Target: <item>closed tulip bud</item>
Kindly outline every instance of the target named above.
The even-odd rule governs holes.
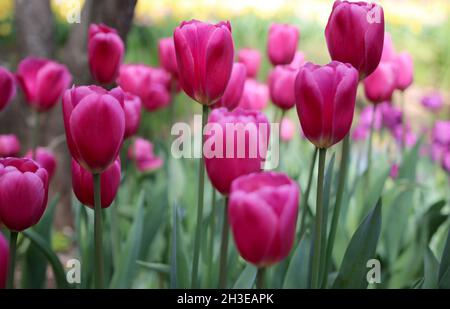
[[[126,92],[124,100],[125,124],[125,132],[124,139],[134,135],[137,131],[139,127],[141,116],[141,101],[139,97]]]
[[[328,148],[342,140],[349,132],[353,119],[358,81],[358,73],[351,65],[334,61],[324,66],[315,65],[310,63],[305,64],[299,71],[296,79],[295,90],[297,111],[303,132],[309,141],[319,148]]]
[[[397,67],[391,62],[381,62],[375,71],[364,79],[364,88],[365,94],[367,98],[371,103],[376,104],[386,101],[390,101],[396,86],[396,81]]]
[[[67,143],[72,156],[75,160],[87,170],[92,173],[100,173],[106,170],[114,161],[117,157],[122,144],[125,131],[124,98],[123,91],[119,88],[115,88],[109,92],[100,87],[94,86],[83,86],[81,87],[74,87],[65,93],[63,99],[63,116]]]
[[[438,112],[443,106],[443,98],[440,93],[437,92],[426,95],[421,100],[422,105],[426,108],[432,112]]]
[[[292,140],[296,131],[296,127],[292,120],[288,118],[283,118],[280,129],[280,137],[282,141],[287,142],[291,140]]]
[[[209,105],[213,104],[223,95],[231,75],[233,63],[234,53],[233,39],[231,33],[231,26],[229,22],[221,22],[215,25],[195,20],[182,22],[175,30],[174,35],[174,39],[179,75],[179,80],[182,88],[188,96],[203,105]]]
[[[274,104],[283,110],[287,110],[291,108],[295,105],[295,81],[298,71],[298,69],[288,66],[276,66],[270,74],[269,77],[269,90],[271,99]]]
[[[290,64],[288,65],[292,68],[298,69],[306,62],[305,59],[305,55],[304,53],[300,51],[296,51],[294,58]]]
[[[244,64],[246,68],[248,78],[256,78],[258,74],[260,68],[261,62],[261,55],[260,51],[256,49],[245,48],[238,51],[238,56],[237,54],[238,62],[239,62]]]
[[[0,67],[0,111],[3,110],[14,97],[16,93],[16,89],[14,77],[8,70],[2,67]]]
[[[269,30],[267,46],[268,55],[270,62],[274,65],[280,65],[287,64],[291,63],[294,58],[297,48],[300,37],[300,32],[295,26],[287,24],[281,24],[275,23],[270,26]]]
[[[325,30],[325,35],[328,48],[330,55],[333,60],[345,63],[349,63],[359,71],[360,80],[371,74],[377,67],[380,61],[383,49],[384,33],[384,13],[382,7],[375,3],[339,1],[334,2],[333,8]]]
[[[396,82],[396,88],[402,91],[406,90],[412,83],[414,74],[413,70],[413,61],[411,56],[407,52],[399,53],[396,58],[395,63],[397,67]]]
[[[266,172],[247,175],[240,177],[233,182],[228,205],[228,215],[231,228],[238,251],[245,260],[259,267],[269,266],[280,261],[288,256],[294,242],[300,192],[297,183],[283,173]]]
[[[158,50],[159,54],[159,58],[161,66],[168,72],[170,72],[173,76],[177,76],[178,72],[177,60],[176,58],[175,47],[173,37],[166,37],[168,38],[163,38],[159,40]]]
[[[57,161],[53,152],[46,148],[42,147],[38,147],[36,150],[35,154],[34,159],[42,168],[46,169],[47,172],[49,177],[49,182],[50,182],[53,176],[57,166]],[[27,152],[26,157],[32,159],[33,157],[33,152],[30,150],[31,151]]]
[[[21,61],[18,67],[17,78],[25,94],[26,100],[31,107],[40,112],[48,111],[58,103],[64,92],[69,86],[72,80],[72,78],[69,72],[65,66],[48,59],[28,57]]]
[[[268,86],[264,84],[257,81],[253,79],[246,79],[242,96],[238,106],[245,109],[256,110],[263,110],[267,106],[269,99],[269,91]]]
[[[8,271],[9,257],[9,247],[7,241],[1,232],[0,233],[0,289],[4,289],[6,287],[6,283]]]
[[[82,204],[91,208],[94,208],[94,183],[92,174],[81,166],[74,160],[72,160],[72,184],[75,195]],[[101,186],[101,208],[108,208],[114,200],[119,188],[121,177],[121,167],[119,158],[117,158],[111,166],[101,174],[100,178]]]
[[[228,84],[226,89],[223,95],[218,102],[213,105],[214,108],[222,107],[226,107],[228,110],[232,110],[238,106],[241,99],[243,93],[246,76],[246,67],[241,63],[235,63],[233,66],[233,70]]]
[[[205,150],[205,162],[206,170],[213,186],[220,192],[225,195],[229,194],[232,181],[242,175],[260,171],[262,169],[268,145],[270,127],[267,118],[262,112],[249,110],[245,110],[240,108],[230,111],[224,108],[220,108],[212,111],[208,119],[208,124],[206,130],[211,129],[209,133],[206,133]],[[208,149],[207,145],[215,145]]]
[[[140,172],[147,173],[154,171],[160,168],[163,164],[163,160],[160,158],[154,155],[153,144],[149,141],[138,136],[128,150],[128,158],[134,161],[136,167]]]
[[[6,135],[0,135],[0,157],[13,157],[18,155],[20,151],[20,143],[17,137],[13,134],[8,134]]]
[[[93,78],[98,82],[102,84],[111,84],[116,78],[123,59],[124,51],[124,44],[122,40],[115,29],[106,26],[102,24],[91,24],[89,28],[88,43],[88,53],[89,67]]]
[[[47,171],[32,160],[27,158],[17,159],[19,158],[7,158],[5,159],[0,159],[0,217],[4,225],[10,230],[20,232],[38,223],[46,208],[48,196],[48,176]]]

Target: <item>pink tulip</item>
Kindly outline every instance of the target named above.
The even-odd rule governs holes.
[[[94,86],[80,86],[66,91],[63,98],[63,116],[67,143],[72,156],[85,169],[92,173],[100,173],[104,171],[111,165],[117,157],[122,144],[125,130],[124,96],[123,91],[119,88],[115,88],[109,92],[100,87]]]
[[[116,78],[123,59],[124,51],[124,44],[116,30],[103,24],[91,24],[89,28],[88,47],[88,57],[90,70],[92,75],[95,80],[102,84],[111,84]]]
[[[414,72],[413,71],[413,61],[411,56],[407,52],[402,52],[397,56],[395,61],[397,68],[396,88],[402,91],[406,89],[412,84]]]
[[[92,174],[86,170],[74,160],[72,160],[72,182],[73,190],[78,200],[84,205],[93,208],[94,206],[94,183]],[[121,177],[121,171],[120,160],[118,157],[111,166],[101,174],[100,180],[101,186],[101,204],[102,208],[108,208],[114,200],[119,188]]]
[[[10,230],[20,232],[36,224],[40,219],[46,209],[48,196],[48,175],[46,170],[42,168],[32,160],[25,158],[20,159],[16,158],[7,158],[5,159],[0,159],[0,217],[4,225]]]
[[[134,135],[137,131],[139,127],[141,116],[141,101],[139,97],[129,93],[125,93],[124,101],[125,123],[125,132],[124,139]]]
[[[417,138],[416,134],[412,131],[409,125],[410,124],[406,124],[405,129],[403,125],[398,125],[392,129],[390,130],[392,135],[398,144],[401,145],[402,143],[403,137],[404,135],[405,142],[405,146],[410,147],[414,146],[417,142]],[[405,130],[405,133],[403,133],[403,130]]]
[[[385,32],[384,39],[383,49],[382,52],[381,61],[385,62],[388,61],[395,61],[396,57],[397,57],[394,45],[393,44],[392,38],[390,34],[391,33]]]
[[[244,64],[240,63],[235,63],[233,66],[233,70],[228,84],[226,89],[223,95],[218,102],[213,105],[214,108],[222,107],[226,107],[228,110],[232,110],[237,107],[241,98],[243,93],[246,76],[246,68]]]
[[[449,135],[450,129],[450,121],[446,121],[440,120],[435,123],[432,134],[432,140],[442,145],[450,146],[450,133]]]
[[[231,26],[229,22],[221,22],[215,25],[195,20],[182,22],[175,30],[174,35],[175,47],[179,72],[179,79],[181,86],[187,95],[196,101],[203,105],[210,105],[215,103],[223,95],[231,75],[234,55],[234,47],[231,32]]]
[[[158,50],[159,54],[159,58],[161,66],[168,72],[170,72],[173,76],[177,76],[178,72],[177,60],[176,58],[175,47],[173,37],[166,37],[168,38],[163,38],[159,40]]]
[[[290,64],[288,65],[293,68],[298,69],[303,65],[306,63],[305,56],[305,54],[304,53],[300,51],[296,51],[294,58]]]
[[[338,61],[345,63],[349,63],[359,71],[360,80],[371,74],[377,67],[380,61],[383,49],[384,31],[384,13],[381,6],[373,3],[341,1],[337,0],[334,3],[325,31],[325,35],[329,52],[332,59]]]
[[[7,241],[1,232],[0,233],[0,289],[4,289],[6,287],[6,283],[8,271],[9,255],[9,247]]]
[[[265,172],[241,176],[233,182],[229,202],[228,216],[236,245],[241,256],[247,261],[259,267],[269,266],[280,261],[288,256],[294,242],[300,192],[297,183],[283,173]]]
[[[17,74],[17,79],[25,94],[26,100],[31,107],[40,112],[48,111],[56,105],[71,82],[72,78],[69,72],[65,66],[48,59],[28,57],[23,60],[19,63]]]
[[[362,141],[366,140],[369,135],[370,130],[367,126],[359,124],[353,129],[353,131],[351,137],[355,142]]]
[[[287,64],[291,63],[294,58],[297,48],[300,37],[300,33],[298,29],[294,25],[274,23],[270,26],[269,31],[267,45],[268,57],[273,66]]]
[[[358,82],[358,73],[351,65],[334,61],[324,66],[315,65],[311,63],[307,63],[300,69],[295,82],[295,91],[297,111],[303,131],[308,140],[319,148],[328,148],[342,140],[348,133],[351,127],[355,106],[356,94]]]
[[[375,104],[391,100],[391,98],[396,86],[396,68],[392,62],[381,62],[375,71],[364,79],[364,86],[365,94],[367,98],[371,103]]]
[[[359,117],[359,121],[358,124],[366,127],[370,129],[372,125],[372,121],[373,121],[375,130],[380,130],[382,126],[382,120],[383,122],[382,115],[380,109],[377,108],[374,116],[374,110],[373,106],[367,106],[362,109],[362,110]],[[372,118],[375,117],[375,119]]]
[[[423,97],[421,101],[422,105],[426,108],[432,112],[438,112],[442,107],[444,103],[443,98],[439,92],[433,92]]]
[[[0,67],[0,111],[3,110],[14,97],[16,94],[16,89],[14,77],[8,70],[2,67]]]
[[[267,106],[269,99],[269,91],[267,85],[259,82],[253,79],[246,79],[242,96],[238,106],[245,109],[256,110],[263,110]]]
[[[128,158],[134,161],[137,169],[141,172],[148,173],[158,169],[163,165],[163,160],[160,158],[154,155],[153,144],[149,141],[138,136],[128,150]]]
[[[20,151],[20,143],[17,137],[13,134],[8,134],[6,135],[0,135],[0,157],[13,157],[18,155]]]
[[[398,108],[387,102],[386,102],[379,104],[376,111],[380,111],[382,116],[382,120],[383,126],[389,129],[392,129],[402,123],[402,117],[403,117],[401,109]]]
[[[46,148],[42,147],[37,147],[36,152],[34,159],[42,168],[46,169],[47,173],[48,173],[49,181],[50,182],[53,176],[57,166],[57,161],[53,152]],[[32,159],[33,157],[33,153],[30,149],[30,151],[28,151],[25,157]]]
[[[245,65],[247,72],[247,77],[250,78],[256,78],[261,64],[261,55],[260,51],[256,49],[245,48],[238,51],[238,62],[242,63]]]
[[[270,129],[268,121],[265,115],[258,111],[245,110],[240,108],[230,111],[224,108],[220,108],[212,111],[208,119],[208,123],[207,128],[211,128],[210,132],[206,133],[204,151],[206,170],[213,186],[220,192],[225,195],[229,194],[232,181],[239,176],[259,171],[262,169],[268,144],[269,132]],[[207,147],[208,144],[213,147]]]
[[[299,70],[289,66],[276,66],[272,71],[269,76],[269,91],[272,102],[277,106],[283,110],[287,110],[291,108],[295,105],[295,81],[298,71]]]
[[[282,141],[287,142],[291,140],[294,136],[296,129],[296,127],[294,123],[290,119],[285,117],[282,121],[281,123],[280,132],[280,136]]]
[[[390,178],[395,180],[396,178],[397,180],[400,168],[398,164],[395,163],[391,165],[390,173],[389,174]]]

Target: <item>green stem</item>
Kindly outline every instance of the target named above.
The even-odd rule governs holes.
[[[324,175],[324,171],[326,156],[326,149],[321,148],[319,151],[319,165],[318,174],[317,193],[317,197],[315,221],[314,246],[314,250],[312,264],[312,280],[311,284],[312,288],[319,288],[320,260],[321,260],[322,232],[323,210],[323,191]]]
[[[258,289],[264,289],[264,284],[265,274],[266,268],[265,267],[261,267],[257,270],[256,287]]]
[[[375,117],[377,105],[375,103],[373,106],[373,110],[371,123],[369,140],[368,144],[367,159],[367,166],[366,183],[366,187],[367,189],[370,185],[370,177],[371,169],[372,153],[373,135],[374,131]]]
[[[298,236],[298,240],[299,238],[300,240],[304,233],[305,229],[305,224],[307,213],[308,201],[311,187],[312,183],[314,169],[318,151],[318,148],[315,148],[311,160],[309,173],[307,187],[305,193],[301,202],[301,211],[302,215],[299,235]]]
[[[94,189],[94,228],[95,250],[95,286],[98,290],[104,288],[103,278],[104,270],[103,259],[103,255],[102,228],[102,218],[101,195],[101,174],[97,173],[93,173]]]
[[[191,285],[192,288],[198,288],[198,267],[200,254],[201,234],[201,229],[202,225],[201,223],[203,215],[203,207],[204,185],[205,171],[203,151],[204,136],[203,131],[207,121],[209,107],[207,105],[203,105],[202,117],[202,121],[201,156],[199,164],[198,175],[199,179],[198,184],[198,194],[197,217],[197,222],[195,235],[194,246],[194,253],[192,270]]]
[[[222,236],[221,240],[220,259],[219,283],[219,288],[226,288],[227,279],[226,274],[227,276],[227,268],[228,248],[229,236],[228,211],[228,196],[225,200],[224,210],[223,217]]]
[[[118,205],[114,202],[111,207],[111,235],[112,239],[113,255],[114,253],[113,260],[115,269],[118,269],[119,265],[120,247],[120,232],[119,225],[118,208],[117,210]]]
[[[15,264],[16,260],[17,242],[18,232],[11,231],[10,233],[9,248],[9,260],[8,271],[7,288],[9,289],[13,289],[14,287],[14,282]]]
[[[209,259],[208,263],[210,268],[210,270],[208,274],[208,282],[210,283],[212,282],[213,268],[214,245],[215,226],[216,202],[216,191],[214,187],[212,189],[211,209],[210,226],[210,230],[209,249],[209,253],[208,257]]]

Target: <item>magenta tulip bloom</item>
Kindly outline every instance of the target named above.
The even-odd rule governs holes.
[[[177,60],[176,58],[175,47],[173,37],[166,37],[168,38],[163,38],[159,40],[158,48],[160,64],[166,71],[171,73],[173,76],[177,76],[178,72]]]
[[[450,133],[449,135],[450,129],[450,121],[445,121],[439,120],[441,121],[436,121],[435,125],[433,129],[432,136],[433,141],[438,143],[442,145],[450,146]]]
[[[426,108],[432,112],[437,112],[443,107],[444,101],[443,103],[443,98],[440,93],[436,92],[427,95],[422,98],[421,101],[422,105]]]
[[[374,125],[374,129],[377,130],[381,129],[383,120],[382,115],[380,109],[376,109],[375,114],[374,116],[374,111],[373,106],[367,106],[362,109],[362,110],[359,117],[359,123],[357,124],[365,126],[370,129],[373,120]],[[372,118],[375,117],[374,119]]]
[[[84,205],[93,208],[94,206],[94,183],[92,174],[81,166],[74,160],[72,160],[72,182],[73,190],[78,200]],[[111,166],[101,174],[100,180],[101,184],[101,204],[102,208],[108,208],[114,200],[119,188],[121,176],[121,171],[120,160],[118,157]]]
[[[89,67],[92,75],[95,80],[102,84],[111,84],[116,78],[123,59],[124,51],[124,44],[116,30],[105,25],[101,24],[91,24],[89,28],[88,43],[88,53]]]
[[[364,88],[365,94],[367,98],[371,103],[376,104],[380,103],[384,101],[390,101],[396,86],[396,73],[397,71],[395,65],[391,62],[381,62],[375,71],[364,79]]]
[[[383,49],[384,33],[384,13],[382,7],[375,3],[355,2],[341,1],[337,0],[334,3],[325,31],[325,35],[329,52],[332,59],[338,61],[345,63],[349,63],[359,71],[360,80],[371,74],[377,67],[380,61]]]
[[[393,129],[394,128],[402,123],[402,112],[399,108],[394,106],[387,102],[383,102],[385,103],[381,103],[377,109],[377,111],[380,111],[382,116],[382,122],[383,126],[389,129]]]
[[[0,233],[0,289],[4,289],[6,287],[6,283],[8,271],[9,257],[9,248],[7,240],[5,238],[1,232]]]
[[[256,110],[263,110],[267,106],[269,99],[269,91],[268,86],[264,84],[257,81],[253,79],[246,79],[242,96],[238,106],[245,109]]]
[[[225,90],[232,72],[234,53],[234,47],[231,32],[231,26],[229,22],[221,22],[215,25],[195,20],[182,22],[175,30],[174,35],[174,39],[179,75],[179,80],[182,88],[188,96],[203,105],[210,105],[215,103],[223,94]]]
[[[253,78],[257,77],[259,69],[260,69],[261,61],[261,55],[260,51],[256,49],[245,48],[238,51],[238,56],[237,54],[238,62],[239,62],[244,64],[246,68],[247,72],[247,77],[249,78]]]
[[[294,58],[297,48],[300,37],[300,33],[298,29],[294,25],[274,23],[270,26],[269,31],[267,45],[267,50],[269,59],[273,66],[287,64],[291,63]]]
[[[13,157],[18,155],[20,151],[20,143],[17,137],[13,134],[8,134],[6,135],[0,135],[0,157]]]
[[[413,61],[411,55],[406,52],[401,52],[396,58],[395,63],[397,67],[396,82],[396,88],[402,91],[406,89],[412,84],[414,72],[413,71]]]
[[[292,121],[291,119],[284,117],[281,123],[280,130],[280,137],[282,141],[287,142],[291,140],[294,136],[296,130],[296,126],[295,125]]]
[[[16,93],[16,89],[14,77],[8,70],[2,67],[0,67],[0,111],[3,110],[14,97]]]
[[[72,80],[72,78],[69,72],[65,66],[48,59],[28,57],[23,60],[19,63],[17,74],[17,78],[25,94],[26,100],[31,107],[40,112],[48,111],[58,103],[64,92],[69,86]]]
[[[156,170],[160,168],[163,164],[163,160],[160,158],[154,155],[153,144],[149,141],[141,137],[137,137],[129,148],[128,151],[128,158],[134,161],[137,169],[141,172],[148,173]]]
[[[222,107],[226,107],[228,110],[232,110],[238,106],[242,96],[244,89],[245,82],[246,78],[246,68],[244,64],[240,63],[235,63],[233,66],[233,70],[228,84],[226,89],[223,95],[218,102],[213,105],[214,108]]]
[[[283,173],[266,172],[247,175],[240,177],[233,182],[229,202],[228,214],[231,228],[238,251],[245,260],[259,267],[269,266],[280,261],[288,256],[294,242],[300,192],[297,183]]]
[[[50,182],[53,176],[57,166],[57,161],[55,156],[53,152],[46,148],[42,147],[37,147],[36,152],[34,159],[42,168],[46,169],[47,172],[49,177],[49,182]],[[33,157],[33,153],[30,149],[30,151],[28,151],[25,157],[32,159]]]
[[[362,141],[366,140],[369,134],[370,128],[367,127],[367,126],[360,124],[358,124],[353,130],[351,136],[352,140],[356,141],[354,142]]]
[[[114,161],[117,157],[122,144],[125,130],[124,96],[123,91],[119,88],[115,88],[109,92],[100,87],[94,86],[80,86],[66,91],[63,98],[63,113],[67,144],[73,158],[88,171],[92,173],[100,173],[106,170]]]
[[[283,110],[287,110],[291,108],[295,105],[295,81],[298,71],[298,69],[288,66],[276,66],[272,71],[269,76],[269,90],[271,99],[274,104]]]
[[[125,132],[124,139],[134,135],[137,131],[139,127],[141,116],[141,101],[139,97],[129,93],[125,93],[124,101],[125,123]]]
[[[10,230],[20,232],[36,224],[40,219],[46,209],[48,196],[48,176],[47,171],[32,160],[25,158],[20,159],[16,158],[8,158],[4,159],[0,159],[0,217],[4,225]]]
[[[212,111],[208,119],[208,124],[206,128],[204,152],[206,170],[213,186],[220,192],[225,195],[229,194],[232,181],[242,175],[260,171],[262,169],[268,145],[270,128],[266,116],[261,112],[257,111],[245,110],[240,108],[230,111],[224,108],[220,108]]]
[[[315,65],[311,63],[307,63],[300,69],[295,82],[295,91],[297,111],[303,131],[308,140],[319,148],[328,148],[342,140],[348,133],[352,123],[355,106],[356,94],[358,82],[358,73],[351,65],[334,61],[324,66]]]
[[[305,60],[305,55],[304,53],[300,51],[296,51],[294,58],[290,64],[288,65],[292,68],[298,69],[307,62]]]

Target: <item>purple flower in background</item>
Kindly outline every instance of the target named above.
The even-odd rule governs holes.
[[[382,122],[383,126],[389,129],[393,129],[402,123],[402,114],[401,110],[397,107],[394,106],[388,102],[383,102],[385,103],[380,104],[378,108],[381,114],[382,118]]]
[[[450,146],[450,121],[436,121],[432,134],[432,141],[436,143],[438,143],[442,145]]]
[[[437,112],[442,108],[443,104],[443,98],[439,92],[435,92],[427,95],[422,98],[421,102],[424,107],[432,112]]]
[[[368,137],[370,129],[365,126],[361,125],[357,125],[353,131],[351,136],[354,141],[362,141],[366,139]]]
[[[359,122],[360,125],[368,127],[370,129],[372,122],[374,110],[373,105],[369,105],[365,107],[361,111],[360,115]],[[374,129],[378,130],[381,129],[383,119],[382,118],[382,114],[379,108],[375,110]]]

